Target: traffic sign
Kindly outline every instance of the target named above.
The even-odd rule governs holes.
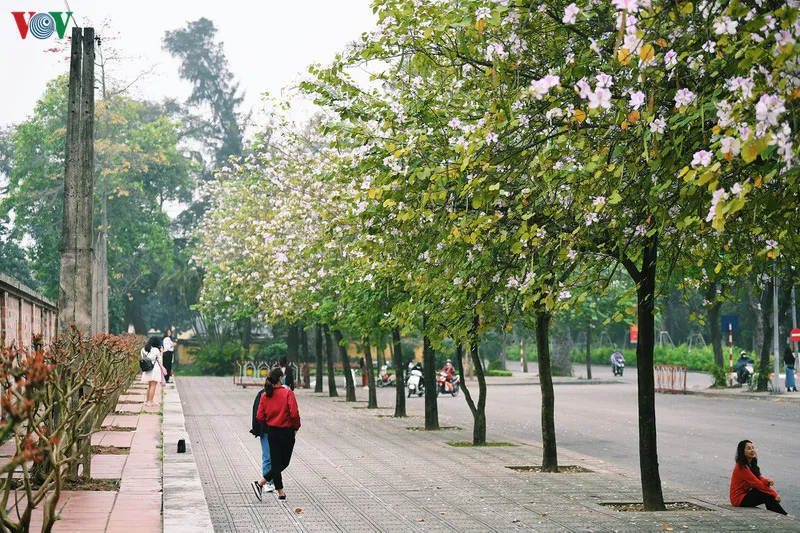
[[[791,330],[790,334],[790,338],[792,342],[800,342],[800,328],[795,328]]]

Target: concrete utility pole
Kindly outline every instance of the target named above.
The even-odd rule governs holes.
[[[68,115],[66,138],[66,157],[62,235],[58,332],[63,333],[67,331],[70,324],[75,324],[87,337],[92,331],[92,288],[93,240],[94,93],[94,29],[74,27],[72,33],[69,86]]]

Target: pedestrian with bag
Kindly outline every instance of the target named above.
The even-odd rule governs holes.
[[[284,501],[286,497],[283,487],[282,472],[289,466],[295,442],[295,433],[301,426],[298,404],[293,391],[286,387],[281,386],[281,380],[283,373],[280,368],[273,368],[265,382],[264,393],[261,397],[256,416],[258,422],[265,426],[269,444],[271,469],[262,479],[251,484],[256,496],[260,501],[263,484],[272,481],[278,494],[278,499]]]
[[[164,337],[162,341],[163,359],[165,374],[165,382],[168,383],[172,374],[173,360],[175,345],[171,338],[171,330],[167,329]]]
[[[796,359],[790,347],[786,346],[784,357],[785,373],[785,384],[787,391],[791,391],[798,392],[795,380],[795,369]]]
[[[252,410],[252,426],[250,433],[259,438],[262,452],[262,478],[255,482],[259,486],[254,488],[257,497],[260,502],[262,492],[272,492],[274,489],[274,485],[265,479],[271,468],[271,460],[269,443],[267,434],[265,428],[257,419],[257,414],[261,399],[265,392],[265,388],[261,388],[258,392],[255,398]]]
[[[774,482],[762,476],[758,464],[756,450],[751,441],[743,440],[737,445],[736,464],[732,474],[730,488],[730,502],[733,506],[742,507],[755,507],[762,504],[766,506],[767,510],[786,515],[787,513],[780,504],[781,498],[773,488]]]
[[[141,382],[148,384],[145,406],[155,406],[154,398],[158,382],[164,383],[164,378],[162,368],[160,361],[161,357],[161,353],[160,348],[161,342],[159,338],[154,336],[150,338],[140,353],[140,368],[142,372]]]

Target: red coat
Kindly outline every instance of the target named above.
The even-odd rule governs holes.
[[[300,428],[301,424],[298,405],[294,393],[290,389],[283,387],[277,387],[273,390],[272,397],[262,394],[256,416],[257,421],[268,427],[290,428],[296,430]]]
[[[730,490],[730,501],[733,506],[740,506],[742,501],[747,493],[752,489],[756,489],[767,494],[774,496],[778,496],[777,492],[769,486],[770,480],[762,476],[756,477],[750,469],[746,466],[737,464],[734,468],[731,479]]]

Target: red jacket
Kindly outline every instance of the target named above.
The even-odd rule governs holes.
[[[746,466],[737,464],[734,468],[731,479],[730,490],[730,501],[733,506],[740,506],[745,496],[752,488],[773,496],[778,496],[777,492],[769,486],[770,480],[762,476],[756,477],[750,469]]]
[[[256,416],[256,420],[265,426],[270,427],[291,428],[297,431],[301,426],[301,424],[298,405],[294,393],[290,389],[283,387],[276,387],[271,397],[264,394],[261,397]]]

